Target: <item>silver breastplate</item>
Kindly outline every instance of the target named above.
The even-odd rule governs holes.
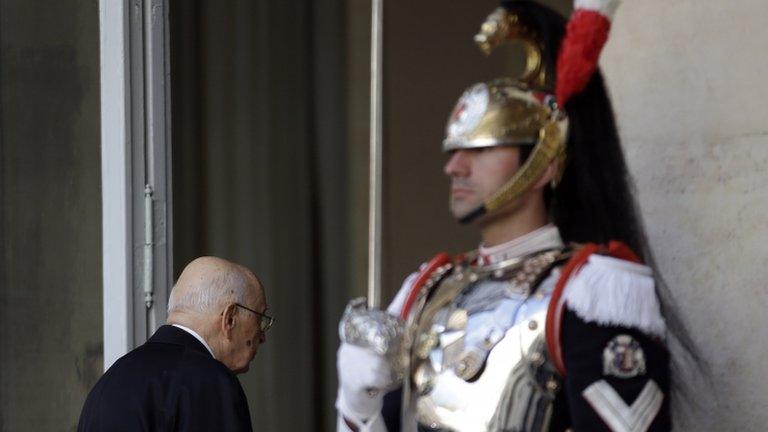
[[[438,285],[429,300],[424,303],[415,325],[411,354],[408,404],[422,428],[460,432],[471,431],[544,431],[548,429],[552,410],[552,403],[561,385],[561,379],[548,359],[544,334],[547,309],[559,271],[545,277],[554,263],[563,256],[560,250],[536,255],[525,260],[484,268],[470,267],[458,268]]]

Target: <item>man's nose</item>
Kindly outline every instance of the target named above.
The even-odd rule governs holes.
[[[463,150],[457,150],[452,152],[444,167],[444,174],[450,177],[467,177],[469,170],[469,166],[467,156],[467,152]]]

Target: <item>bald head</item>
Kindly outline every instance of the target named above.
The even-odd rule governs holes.
[[[186,266],[172,290],[168,303],[168,324],[179,325],[194,332],[204,340],[216,359],[223,363],[235,373],[245,372],[256,354],[258,348],[266,339],[262,323],[266,309],[266,300],[262,285],[252,272],[243,266],[215,257],[202,257],[196,259]]]
[[[218,314],[222,306],[231,303],[249,304],[258,303],[264,304],[264,294],[261,284],[255,276],[245,267],[220,258],[212,257],[199,257],[186,266],[172,290],[168,304],[169,315],[180,313],[197,315]]]

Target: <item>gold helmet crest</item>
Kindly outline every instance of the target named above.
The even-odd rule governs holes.
[[[513,177],[498,191],[484,202],[483,207],[463,218],[461,222],[468,222],[485,213],[490,212],[515,199],[527,190],[539,179],[551,162],[559,160],[559,171],[553,183],[558,183],[565,164],[568,117],[559,109],[556,100],[547,87],[547,72],[543,65],[541,43],[537,40],[535,30],[516,15],[498,7],[486,20],[475,40],[487,55],[498,45],[506,41],[521,41],[527,54],[526,69],[519,79],[503,78],[473,85],[463,93],[450,116],[443,145],[444,151],[500,146],[532,146],[531,154]]]

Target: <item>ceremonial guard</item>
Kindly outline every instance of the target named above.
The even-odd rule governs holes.
[[[339,431],[514,431],[633,432],[670,430],[670,384],[665,322],[652,269],[642,263],[649,257],[642,228],[637,217],[611,107],[596,62],[607,37],[616,0],[578,0],[569,23],[552,11],[531,1],[507,1],[487,18],[475,40],[486,53],[504,41],[520,41],[527,52],[526,72],[518,79],[504,78],[473,85],[462,95],[449,119],[443,150],[450,155],[444,171],[451,179],[451,210],[457,221],[477,227],[483,240],[477,250],[457,256],[439,254],[408,278],[386,311],[367,308],[363,299],[349,304],[340,324],[341,345],[338,352],[339,391],[337,401]]]

